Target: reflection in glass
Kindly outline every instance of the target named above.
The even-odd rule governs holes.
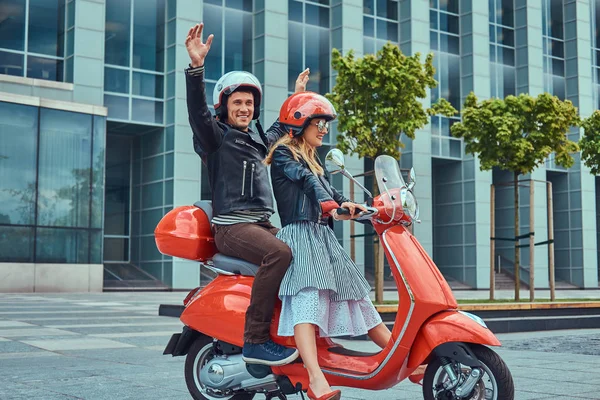
[[[99,230],[95,231],[90,231],[90,264],[98,264],[102,263],[102,247],[103,243],[102,236],[102,231]]]
[[[105,63],[123,66],[129,66],[130,44],[130,28],[131,6],[131,0],[106,0],[106,14],[105,37]]]
[[[33,228],[28,227],[6,226],[0,225],[0,249],[3,249],[0,253],[0,262],[33,262]],[[0,223],[2,223],[2,214],[0,214]]]
[[[64,57],[64,39],[65,17],[65,4],[64,0],[29,0],[28,35],[28,52],[37,53],[60,57]]]
[[[365,16],[364,18],[363,16],[363,23],[364,35],[370,37],[374,37],[375,33],[374,24],[374,19],[370,17]],[[364,51],[366,52],[364,53],[370,53],[368,52]]]
[[[510,95],[516,95],[516,68],[508,66],[503,66],[503,97]]]
[[[125,238],[104,238],[104,251],[103,257],[105,262],[129,262],[129,239]]]
[[[252,1],[244,0],[226,0],[225,5],[227,7],[245,11],[250,12],[252,11]]]
[[[125,136],[113,135],[109,135],[107,142],[106,165],[105,199],[105,210],[104,231],[105,235],[129,235],[130,194],[130,176],[131,138]]]
[[[0,74],[10,75],[17,76],[23,76],[24,60],[24,56],[21,54],[12,53],[0,51]]]
[[[388,0],[377,0],[377,16],[380,17],[394,20],[398,21],[398,1]]]
[[[56,81],[63,81],[64,72],[63,67],[63,60],[38,57],[32,56],[28,56],[27,63],[27,77],[47,80]]]
[[[0,48],[3,48],[15,50],[24,50],[25,26],[25,14],[26,0],[3,0],[0,9],[0,20],[2,21],[0,24]]]
[[[288,89],[290,92],[294,92],[296,78],[300,72],[302,72],[304,66],[302,52],[302,45],[303,41],[302,34],[302,25],[297,23],[292,23],[290,22],[288,26],[289,43],[297,43],[298,45],[288,47]],[[311,78],[309,81],[313,79],[313,71],[311,71]]]
[[[38,111],[36,107],[0,102],[0,224],[34,224],[36,174]]]
[[[203,18],[205,25],[203,34],[206,36],[213,33],[217,40],[213,40],[210,51],[205,59],[206,75],[206,79],[218,80],[223,73],[222,70],[222,51],[223,53],[222,43],[219,39],[223,37],[222,8],[211,5],[205,2],[203,10]]]
[[[114,96],[110,95],[104,95],[104,104],[108,109],[108,117],[111,119],[118,119],[129,120],[129,97]]]
[[[441,32],[439,36],[440,46],[440,50],[443,52],[455,54],[460,54],[460,41],[459,37],[442,33]]]
[[[233,10],[228,10],[225,16],[225,24],[228,28],[225,31],[225,49],[224,53],[225,63],[225,71],[241,70],[252,71],[252,44],[253,40],[252,25],[252,14]]]
[[[300,2],[295,0],[288,0],[288,17],[290,21],[302,22],[303,20],[303,3]]]
[[[438,30],[438,12],[435,10],[430,10],[430,29],[437,30]]]
[[[38,201],[38,225],[77,227],[88,227],[90,220],[89,208],[90,204],[91,154],[91,126],[92,120],[90,115],[41,108],[40,127]]]
[[[37,228],[36,237],[36,262],[41,263],[89,263],[89,232],[85,230],[43,228]]]
[[[70,56],[74,54],[74,29],[70,29],[67,33],[67,45],[66,52],[67,50],[66,56]]]
[[[457,14],[459,13],[459,0],[438,0],[439,4],[439,9],[445,11]]]
[[[128,94],[129,92],[129,71],[127,70],[105,67],[104,84],[104,90],[108,92],[114,92]]]
[[[380,20],[377,20],[377,38],[387,40],[394,42],[398,42],[398,25],[396,22],[392,22]]]
[[[305,13],[306,11],[305,20],[306,24],[315,26],[329,28],[329,8],[312,5],[307,3],[305,6]]]
[[[556,96],[561,100],[565,100],[566,96],[566,81],[564,77],[553,75],[552,75],[548,78],[551,79],[552,85],[552,94]]]
[[[330,48],[329,41],[329,30],[325,29],[319,29],[313,28],[305,31],[306,39],[306,43],[312,44],[305,47],[305,66],[311,69],[311,78],[308,83],[307,90],[314,91],[318,93],[325,93],[329,91],[329,68],[330,70],[329,57]]]
[[[459,17],[457,16],[444,13],[439,13],[440,25],[440,30],[446,32],[447,32],[459,35]]]
[[[445,98],[459,111],[461,106],[460,97],[460,58],[461,57],[445,53],[439,53],[440,61],[440,69],[438,70],[441,94],[441,97]]]
[[[104,197],[104,175],[105,165],[106,143],[106,118],[99,116],[93,116],[93,139],[92,162],[92,198],[91,221],[91,227],[96,228],[102,228],[102,221]]]
[[[514,0],[498,0],[502,2],[501,3],[500,13],[498,13],[497,18],[497,23],[510,27],[514,27]]]
[[[138,72],[133,72],[132,94],[137,95],[162,99],[164,95],[164,77],[161,75],[150,74]]]
[[[148,122],[153,123],[162,124],[163,120],[163,101],[156,101],[137,99],[133,98],[132,101],[132,120],[143,122]]]
[[[133,57],[132,64],[134,68],[156,71],[164,71],[164,66],[165,9],[164,0],[146,0],[142,1],[136,0],[134,4],[133,39]]]
[[[162,201],[163,197],[163,182],[159,182],[155,183],[149,184],[142,186],[142,208],[149,208],[158,207],[163,205]]]

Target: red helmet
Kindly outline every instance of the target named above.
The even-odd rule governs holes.
[[[335,119],[337,115],[334,106],[323,96],[313,92],[306,91],[291,95],[283,104],[280,110],[279,120],[286,128],[292,137],[298,137],[302,135],[305,127],[309,124],[311,120],[317,118],[324,119],[328,121]]]

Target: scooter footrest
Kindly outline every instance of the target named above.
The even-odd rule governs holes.
[[[378,352],[373,353],[371,352],[365,352],[357,351],[345,348],[341,346],[334,346],[336,347],[327,348],[329,352],[346,356],[357,357],[371,357],[378,354]]]

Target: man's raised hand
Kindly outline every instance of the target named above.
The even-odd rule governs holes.
[[[205,43],[202,42],[202,32],[204,27],[203,23],[194,25],[189,31],[185,43],[188,54],[191,60],[191,66],[195,68],[204,65],[204,61],[210,49],[214,36],[213,34],[209,35]]]

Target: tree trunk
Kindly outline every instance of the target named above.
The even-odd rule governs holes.
[[[377,234],[373,238],[373,248],[374,272],[375,294],[375,300],[376,304],[383,304],[384,298],[383,299],[384,287],[384,249],[383,251],[381,240]],[[374,174],[373,176],[372,191],[373,197],[377,196],[378,192],[378,188],[376,179]]]
[[[515,288],[515,301],[519,301],[520,297],[520,252],[519,245],[520,241],[515,238],[515,255],[514,266]],[[519,222],[519,184],[518,186],[519,173],[514,171],[514,198],[515,226],[515,237],[516,238],[520,235]]]

